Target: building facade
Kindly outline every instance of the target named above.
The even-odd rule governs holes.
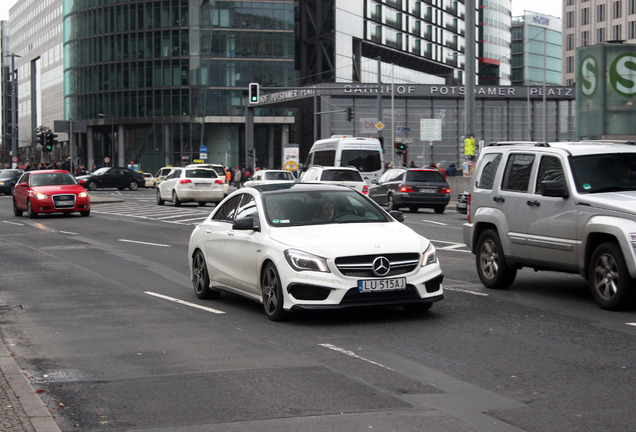
[[[481,0],[478,11],[478,34],[477,38],[478,54],[478,84],[483,85],[511,85],[511,0]]]
[[[564,63],[563,85],[573,85],[576,81],[576,48],[584,47],[612,41],[616,42],[621,41],[631,43],[636,43],[636,0],[599,0],[592,2],[588,0],[563,0],[563,45],[562,56]]]
[[[522,16],[513,18],[512,33],[512,85],[527,85],[531,86],[542,85],[545,81],[546,85],[562,85],[562,60],[561,56],[562,42],[561,22],[559,18],[538,13],[528,11]]]

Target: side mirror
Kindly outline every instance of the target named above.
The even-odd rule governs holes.
[[[23,187],[28,187],[28,183],[27,182],[23,182],[21,183],[20,183],[16,186]]]
[[[565,186],[562,181],[556,181],[553,180],[549,181],[541,181],[541,196],[568,198],[569,196],[568,192]]]
[[[373,179],[372,182],[373,186],[374,185],[380,184],[379,183],[378,179]]]
[[[391,216],[399,222],[404,222],[405,218],[404,219],[404,214],[400,211],[396,210],[392,210],[388,212]]]
[[[247,218],[242,218],[234,220],[232,227],[235,230],[247,230],[260,231],[259,227],[255,227],[254,220],[249,217],[245,217]]]
[[[86,180],[82,179],[78,179],[78,183],[83,186],[86,184]]]

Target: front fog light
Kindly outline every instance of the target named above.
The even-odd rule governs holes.
[[[429,245],[425,252],[423,253],[422,258],[422,264],[420,265],[424,266],[435,263],[437,261],[436,256],[436,250],[433,244],[429,242]]]
[[[330,271],[326,263],[326,259],[318,256],[294,249],[289,249],[284,251],[284,254],[287,261],[292,268],[297,271],[307,271],[330,272]]]

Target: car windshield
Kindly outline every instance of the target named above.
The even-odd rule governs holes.
[[[321,176],[321,181],[354,181],[363,182],[362,176],[358,171],[352,170],[342,170],[335,169],[331,170],[324,170]]]
[[[342,150],[341,155],[341,159],[340,166],[352,166],[363,172],[377,171],[382,169],[382,164],[379,150]]]
[[[597,193],[617,191],[627,191],[636,190],[636,153],[619,153],[615,154],[598,154],[574,157],[571,158],[570,163],[578,193]]]
[[[73,185],[77,184],[76,179],[69,173],[44,173],[40,174],[35,174],[31,175],[31,186],[42,186],[65,185]]]
[[[13,179],[19,176],[20,173],[19,172],[11,171],[0,171],[0,179]]]
[[[93,174],[98,175],[102,175],[109,171],[110,168],[108,167],[102,167],[104,168],[100,168],[93,173]]]
[[[438,171],[424,170],[411,170],[406,173],[406,181],[423,182],[444,182],[444,178],[442,176]]]
[[[385,212],[363,196],[354,191],[343,190],[341,191],[327,191],[285,192],[266,194],[264,200],[266,215],[270,224],[278,227],[341,223],[355,223],[386,222],[390,221]]]
[[[293,178],[290,172],[266,172],[265,175],[265,180],[293,180]]]
[[[210,169],[186,169],[185,177],[188,178],[218,178],[217,174],[214,170]]]

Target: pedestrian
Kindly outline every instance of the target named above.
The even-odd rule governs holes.
[[[453,163],[451,163],[446,171],[447,178],[448,177],[452,177],[457,176],[457,169],[455,164]]]
[[[441,163],[438,162],[435,166],[435,167],[442,175],[445,179],[447,177],[446,174],[446,170],[442,167]]]
[[[234,175],[234,184],[236,188],[240,188],[242,187],[241,178],[241,171],[239,167],[238,166],[235,168]]]
[[[228,167],[226,167],[226,183],[231,184],[233,175],[233,171]]]

